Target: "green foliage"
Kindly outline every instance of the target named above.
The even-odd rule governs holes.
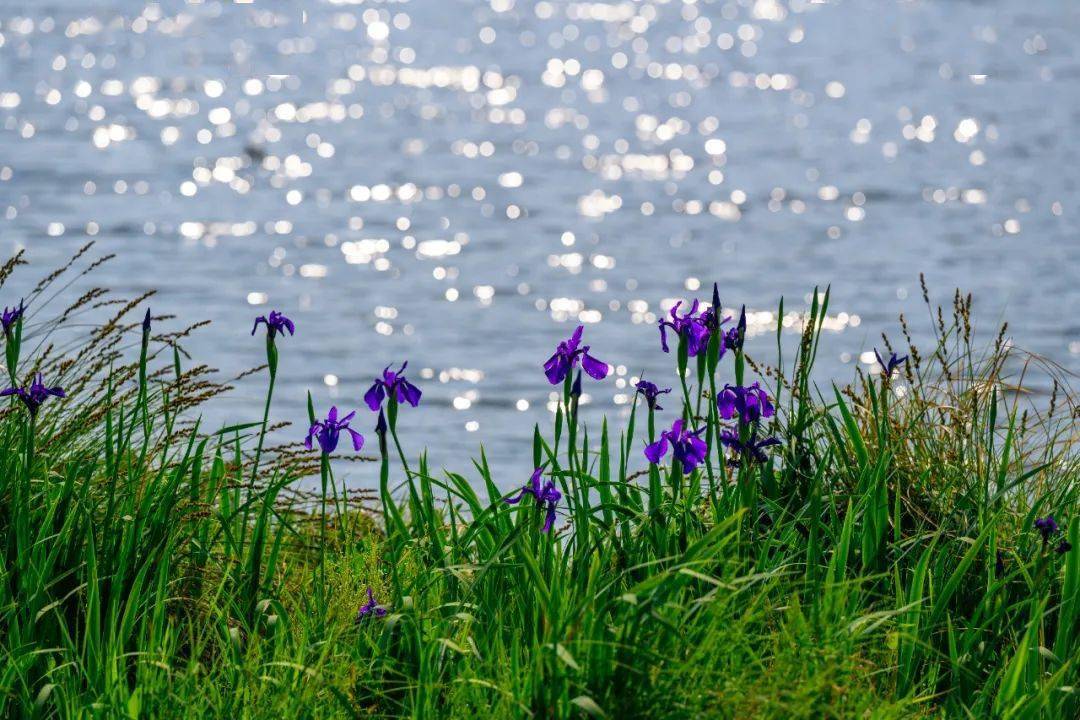
[[[389,431],[378,438],[379,494],[366,499],[340,485],[332,470],[346,460],[265,445],[279,348],[268,347],[271,369],[262,421],[206,432],[192,419],[199,404],[225,390],[199,366],[184,370],[183,331],[153,334],[135,361],[127,361],[140,301],[110,302],[94,293],[47,321],[46,291],[70,266],[38,286],[8,357],[13,380],[39,370],[69,390],[69,399],[46,406],[35,424],[15,401],[0,413],[0,714],[30,717],[362,717],[1073,718],[1080,714],[1080,550],[1059,554],[1031,528],[1036,516],[1055,514],[1074,548],[1080,547],[1073,407],[1057,383],[1049,408],[1037,413],[1014,378],[1021,357],[1000,339],[981,357],[971,348],[970,300],[955,299],[951,324],[938,311],[938,344],[893,378],[859,376],[852,386],[818,392],[811,376],[829,296],[815,293],[793,368],[767,367],[735,350],[731,378],[717,346],[682,378],[683,418],[707,425],[708,461],[689,475],[669,466],[646,466],[635,427],[656,438],[654,413],[636,405],[621,437],[606,423],[594,434],[580,424],[568,381],[550,437],[537,427],[528,461],[545,467],[564,497],[555,532],[542,533],[543,511],[527,498],[513,507],[502,500],[527,477],[495,478],[483,454],[468,473],[432,471],[425,454],[409,458],[397,434],[409,421],[391,405]],[[716,385],[750,372],[766,377],[779,407],[767,430],[783,440],[766,463],[729,463],[717,441]],[[83,339],[53,344],[71,318],[96,307],[114,311]],[[356,616],[370,589],[387,614]],[[355,502],[371,499],[383,509],[375,515]]]

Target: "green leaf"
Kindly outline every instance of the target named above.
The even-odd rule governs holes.
[[[572,699],[571,703],[575,705],[588,714],[594,717],[606,718],[606,714],[592,698],[584,695],[580,695]]]
[[[569,651],[560,643],[555,643],[555,650],[557,655],[561,661],[576,671],[580,671],[580,667]]]

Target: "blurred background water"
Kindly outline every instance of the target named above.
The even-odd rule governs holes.
[[[1080,5],[1072,2],[811,2],[804,0],[557,2],[433,0],[429,1],[222,2],[0,2],[0,239],[5,255],[23,247],[42,274],[91,238],[118,256],[94,281],[131,294],[156,287],[155,312],[215,321],[186,345],[195,356],[231,375],[262,361],[262,342],[249,336],[253,316],[277,308],[297,321],[298,335],[285,341],[274,419],[305,424],[305,391],[312,390],[317,406],[357,407],[376,370],[404,359],[425,393],[422,408],[401,413],[409,448],[430,447],[433,464],[463,468],[482,442],[495,466],[524,477],[532,424],[549,422],[550,391],[539,365],[580,322],[596,355],[616,367],[613,378],[587,384],[590,419],[626,413],[629,382],[640,373],[671,385],[673,359],[660,353],[655,322],[679,298],[708,295],[715,280],[726,306],[751,309],[750,353],[769,358],[776,321],[795,329],[814,285],[832,284],[829,330],[820,360],[821,377],[848,380],[901,310],[927,339],[918,273],[947,301],[956,285],[975,294],[977,315],[987,327],[1007,316],[1015,343],[1080,368],[1080,327],[1071,309],[1077,305],[1080,88]],[[208,410],[212,422],[250,420],[259,412],[263,379],[255,376]],[[6,286],[3,302],[16,302],[33,272]],[[359,428],[368,433],[375,417],[363,410]],[[787,298],[788,317],[775,315],[779,296]],[[360,468],[353,481],[372,482]]]

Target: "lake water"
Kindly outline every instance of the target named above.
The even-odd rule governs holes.
[[[215,322],[187,345],[196,357],[232,374],[262,361],[262,342],[249,336],[253,316],[279,308],[297,321],[297,337],[282,341],[282,380],[273,417],[304,424],[305,390],[318,404],[355,408],[376,370],[404,359],[425,393],[422,408],[401,415],[409,448],[430,447],[433,463],[463,469],[482,441],[507,486],[523,478],[532,423],[549,423],[549,392],[539,364],[581,322],[596,355],[618,367],[614,378],[587,386],[591,419],[626,411],[627,382],[640,372],[670,385],[672,358],[661,354],[654,322],[678,297],[707,296],[714,280],[727,307],[748,304],[755,331],[768,329],[780,295],[800,311],[814,286],[832,283],[831,327],[820,358],[823,377],[846,378],[903,310],[925,331],[918,272],[947,300],[956,285],[975,293],[977,314],[988,326],[1007,316],[1015,343],[1080,369],[1077,266],[1080,199],[1080,4],[1069,2],[718,2],[474,2],[136,3],[106,2],[0,3],[0,238],[5,254],[24,247],[42,274],[91,237],[117,257],[95,280],[129,294],[157,287],[154,310]],[[255,419],[262,379],[252,378],[209,411],[214,422]],[[768,357],[770,332],[750,342],[750,351]],[[13,282],[2,300],[10,304],[24,287]],[[364,409],[359,427],[367,433],[375,418]],[[354,482],[370,484],[369,469],[359,469]]]

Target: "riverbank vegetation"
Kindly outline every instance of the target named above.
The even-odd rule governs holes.
[[[778,339],[774,351],[757,358],[744,352],[746,321],[714,301],[675,308],[660,326],[673,373],[640,381],[633,411],[618,423],[587,426],[577,418],[582,385],[604,383],[616,349],[586,346],[588,331],[574,333],[551,354],[537,347],[536,382],[562,390],[552,421],[521,441],[521,477],[495,477],[482,455],[469,468],[434,468],[409,430],[409,415],[424,412],[423,390],[406,367],[372,368],[373,386],[354,388],[348,408],[315,408],[288,429],[270,426],[279,355],[313,341],[285,307],[256,321],[251,356],[269,391],[249,423],[217,429],[199,423],[200,408],[229,385],[183,350],[193,331],[140,297],[121,299],[95,288],[64,308],[54,298],[100,263],[88,248],[20,302],[3,287],[22,262],[18,256],[0,269],[8,392],[0,414],[0,712],[9,717],[362,717],[1073,718],[1080,714],[1080,516],[1075,408],[1063,372],[1010,346],[1008,330],[976,340],[969,299],[959,295],[929,316],[935,342],[916,348],[903,318],[893,345],[881,339],[878,363],[843,386],[817,383],[810,370],[823,345],[828,292],[814,294],[795,353]],[[360,475],[378,480],[378,493],[351,491],[343,478]]]

